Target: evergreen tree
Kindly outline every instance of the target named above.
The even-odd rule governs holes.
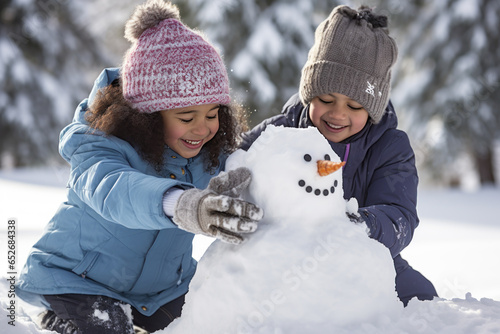
[[[12,164],[17,167],[44,162],[56,157],[59,132],[71,119],[77,103],[87,95],[98,71],[95,66],[99,67],[103,60],[97,52],[93,39],[75,20],[76,16],[68,2],[61,0],[29,0],[23,1],[3,0],[0,5],[0,52],[1,56],[0,67],[0,80],[2,87],[0,94],[0,161],[0,165]]]
[[[220,50],[228,67],[233,92],[239,102],[250,110],[252,125],[279,112],[287,99],[298,90],[301,70],[314,39],[314,30],[336,5],[345,3],[355,8],[365,4],[388,16],[391,35],[395,37],[400,48],[399,59],[394,71],[392,96],[402,128],[408,131],[423,167],[437,178],[449,180],[461,173],[455,160],[465,152],[475,160],[482,183],[495,183],[493,145],[500,135],[499,89],[500,85],[500,44],[497,30],[500,13],[500,2],[493,0],[370,0],[366,1],[236,0],[172,0],[180,7],[182,20],[190,26],[200,28]],[[67,2],[63,0],[25,1],[4,0],[0,6],[0,54],[0,78],[3,88],[0,94],[0,157],[12,156],[16,165],[24,165],[45,159],[48,151],[55,152],[60,128],[69,121],[75,106],[89,92],[91,84],[103,66],[119,66],[124,51],[130,46],[123,37],[124,24],[140,0],[95,0]]]
[[[405,24],[400,24],[392,31],[399,36],[400,54],[399,71],[393,84],[393,99],[400,111],[404,110],[410,116],[406,124],[412,124],[411,133],[417,143],[417,149],[424,152],[425,162],[439,179],[458,179],[462,171],[457,168],[457,158],[465,152],[474,160],[481,184],[495,183],[494,164],[494,143],[500,136],[500,62],[500,38],[498,34],[500,11],[500,2],[493,0],[426,0],[424,1],[411,1],[402,6],[414,7],[402,10],[400,14],[413,13],[413,18],[407,19]]]
[[[124,27],[126,22],[134,12],[136,6],[143,4],[147,0],[73,0],[71,4],[76,8],[79,14],[78,18],[80,23],[92,37],[105,55],[107,61],[105,67],[113,67],[120,66],[125,52],[130,47],[130,43],[124,38]]]

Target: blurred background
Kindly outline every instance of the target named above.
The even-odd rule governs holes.
[[[356,8],[364,4],[389,17],[389,28],[399,47],[399,57],[393,76],[392,99],[399,117],[399,127],[409,133],[416,156],[422,185],[471,189],[500,184],[500,38],[499,34],[500,0],[374,0],[358,1],[288,0],[178,0],[173,2],[179,6],[182,20],[188,25],[204,31],[210,41],[220,49],[227,66],[234,96],[251,114],[251,126],[281,111],[281,107],[298,88],[301,70],[314,39],[314,30],[336,5],[346,4]],[[130,0],[0,0],[0,167],[4,170],[26,167],[65,165],[57,151],[59,131],[71,121],[76,105],[89,94],[94,80],[103,68],[119,66],[129,44],[123,37],[124,25],[136,6],[144,1]]]

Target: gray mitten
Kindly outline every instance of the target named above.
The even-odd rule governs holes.
[[[217,238],[229,243],[238,244],[243,241],[242,233],[250,233],[256,231],[258,222],[263,216],[263,211],[255,205],[237,198],[247,188],[251,181],[251,171],[243,166],[239,168],[228,172],[223,172],[216,177],[212,178],[207,188],[203,190],[194,188],[184,191],[177,201],[173,221],[182,229],[197,234],[202,234]]]

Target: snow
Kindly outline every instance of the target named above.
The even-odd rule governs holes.
[[[197,15],[198,18],[203,19],[210,20],[210,22],[219,23],[224,20],[224,9],[232,7],[237,5],[234,0],[214,0],[209,2],[201,0],[193,0],[193,8],[198,8]]]
[[[250,82],[253,86],[258,87],[261,91],[258,98],[264,101],[272,99],[276,93],[276,87],[269,81],[269,77],[267,73],[260,71],[255,71],[255,68],[260,68],[258,62],[255,58],[251,56],[251,53],[245,53],[243,52],[238,54],[232,62],[231,64],[232,72],[236,77],[243,78],[253,72],[253,77],[251,82]]]
[[[199,263],[197,274],[191,283],[182,317],[169,326],[167,333],[274,333],[278,329],[284,333],[306,333],[311,327],[317,332],[327,332],[333,328],[349,327],[358,322],[371,323],[388,313],[399,312],[403,307],[397,298],[394,286],[395,273],[393,261],[387,248],[367,236],[365,224],[354,225],[346,216],[347,204],[343,197],[341,169],[326,176],[319,176],[317,161],[329,160],[340,163],[340,159],[317,129],[277,128],[270,125],[247,152],[239,151],[230,158],[226,165],[229,170],[244,166],[251,170],[253,177],[246,198],[261,207],[266,215],[259,225],[259,229],[240,247],[217,241],[207,251]],[[210,318],[219,320],[207,328]]]
[[[469,0],[460,0],[455,2],[453,10],[454,10],[456,16],[465,20],[473,20],[480,16],[479,8],[480,7],[475,4]]]
[[[295,297],[308,300],[309,294],[301,295],[307,287],[317,299],[318,306],[292,313],[295,318],[310,324],[316,321],[316,316],[323,317],[324,307],[332,318],[337,314],[323,305],[347,314],[351,317],[338,320],[348,322],[357,317],[365,317],[362,321],[341,324],[337,333],[494,333],[500,331],[500,269],[498,257],[500,253],[500,220],[494,213],[500,198],[500,188],[484,188],[474,191],[464,191],[456,189],[420,189],[418,207],[421,222],[410,245],[403,252],[403,257],[433,282],[441,298],[431,302],[410,301],[408,308],[397,307],[386,313],[382,307],[374,310],[374,305],[390,304],[391,293],[369,301],[360,308],[352,308],[347,301],[343,305],[327,304],[324,291],[309,284],[322,281],[321,273],[330,259],[327,252],[335,238],[332,234],[324,234],[313,247],[305,241],[296,240],[285,254],[278,253],[280,261],[271,256],[263,257],[263,253],[272,251],[281,252],[280,248],[258,243],[255,237],[241,246],[224,246],[206,237],[195,237],[194,257],[198,259],[209,249],[202,261],[193,285],[209,279],[209,285],[218,292],[228,290],[229,296],[241,295],[242,299],[226,301],[228,312],[246,312],[239,324],[242,333],[294,333],[286,324],[271,321],[275,314],[279,320],[286,317],[287,303],[293,302]],[[44,227],[65,197],[64,188],[68,173],[66,168],[48,167],[43,169],[0,171],[0,218],[4,227],[8,219],[16,218],[17,272],[21,269],[31,246],[40,237]],[[0,257],[0,319],[0,333],[50,333],[37,329],[32,320],[41,310],[16,298],[16,327],[9,326],[7,308],[12,299],[8,298],[7,264],[5,255]],[[296,237],[296,231],[281,225],[274,228],[264,222],[256,235],[271,241],[287,244],[288,237]],[[216,316],[203,322],[204,329],[220,326],[224,315],[222,310]],[[221,294],[206,308],[195,312],[197,318],[217,312],[216,304]],[[200,305],[204,305],[214,292],[192,286],[193,295],[200,289]],[[245,248],[256,251],[255,255],[261,262],[258,266],[249,258],[242,262],[241,255]],[[175,322],[177,326],[191,317],[192,307],[186,304],[184,316]],[[0,228],[1,251],[5,254],[6,228]],[[283,155],[279,171],[298,168],[294,164],[288,165]],[[288,257],[297,259],[296,263],[283,268],[280,259],[288,261]],[[317,229],[326,228],[321,222],[310,221]],[[247,288],[252,290],[254,301],[248,302]],[[296,206],[287,205],[287,210],[300,214]],[[175,326],[156,333],[175,333]],[[307,179],[308,184],[317,185],[318,180],[313,177]],[[213,261],[218,266],[211,270],[205,264]],[[227,283],[228,274],[234,274],[234,281]],[[280,271],[283,277],[270,270],[269,266]],[[379,313],[373,318],[369,318],[368,311]],[[319,231],[301,231],[313,236]],[[316,327],[310,327],[305,332],[314,333]],[[354,235],[363,236],[361,227]],[[265,219],[273,219],[273,214],[265,215]],[[278,198],[272,190],[268,196]],[[263,275],[260,266],[268,269]],[[334,278],[346,284],[340,276]],[[299,168],[305,170],[305,164]],[[322,291],[321,298],[316,297]]]
[[[103,322],[105,322],[109,321],[110,317],[109,318],[109,313],[104,311],[99,310],[95,309],[94,312],[93,316]]]

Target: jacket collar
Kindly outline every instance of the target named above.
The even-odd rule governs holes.
[[[195,158],[189,158],[187,159],[178,154],[173,150],[169,147],[165,145],[164,159],[169,165],[182,166],[186,166],[193,162]],[[199,153],[198,156],[200,155]]]

